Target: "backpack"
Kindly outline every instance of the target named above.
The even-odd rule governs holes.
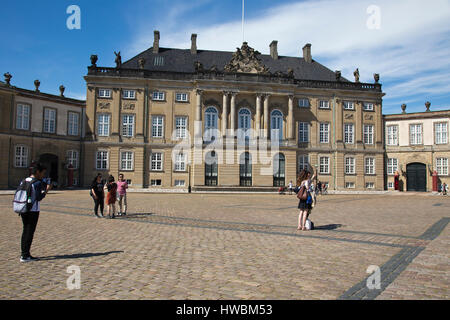
[[[308,230],[314,230],[314,223],[309,219],[307,219],[305,224],[305,228]]]
[[[32,184],[38,180],[35,178],[33,178],[29,181],[27,181],[28,178],[22,180],[17,189],[14,195],[13,204],[13,208],[14,212],[18,213],[18,214],[30,212],[33,204],[31,200],[31,196]]]

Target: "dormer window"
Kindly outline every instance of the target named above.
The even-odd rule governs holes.
[[[154,66],[164,66],[164,57],[160,56],[156,56],[154,59]]]

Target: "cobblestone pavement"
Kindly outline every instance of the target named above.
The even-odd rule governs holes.
[[[67,191],[50,194],[42,201],[40,218],[31,252],[41,260],[24,264],[19,262],[20,250],[21,220],[11,210],[12,195],[0,195],[0,207],[4,212],[0,217],[0,299],[450,299],[449,215],[450,197],[432,196],[427,194],[345,195],[328,195],[319,197],[319,201],[311,216],[318,229],[304,232],[296,230],[298,213],[296,196],[269,194],[142,194],[132,193],[128,194],[129,214],[114,220],[94,218],[92,212],[93,202],[86,191]],[[365,284],[370,275],[366,271],[371,264],[381,267],[381,289],[369,290]],[[68,267],[74,265],[79,266],[81,271],[81,289],[67,290]]]

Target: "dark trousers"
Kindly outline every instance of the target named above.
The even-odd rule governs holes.
[[[22,213],[21,216],[23,224],[23,231],[21,241],[21,245],[22,257],[26,258],[30,256],[30,250],[38,221],[39,216],[39,212],[30,212],[26,213]]]
[[[94,210],[95,214],[98,215],[98,209],[100,205],[100,211],[103,216],[104,208],[104,197],[98,197],[97,199],[93,198],[95,203]]]

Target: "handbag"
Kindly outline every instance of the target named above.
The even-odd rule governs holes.
[[[304,200],[303,201],[307,200],[308,194],[307,190],[304,184],[300,189],[297,194],[297,198],[300,200]]]

